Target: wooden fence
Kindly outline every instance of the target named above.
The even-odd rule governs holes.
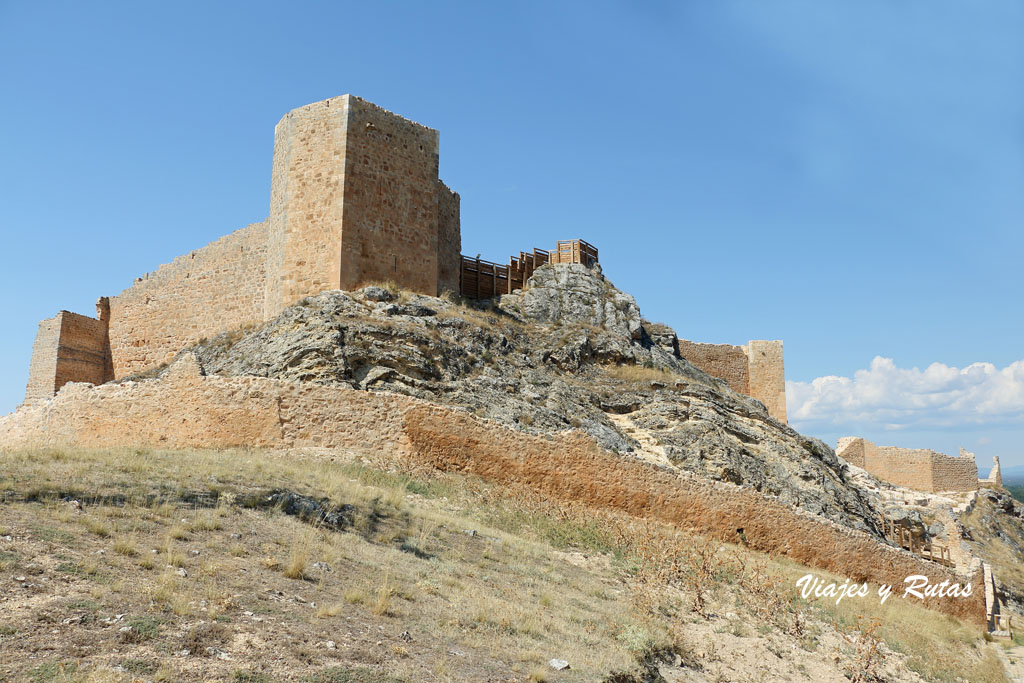
[[[901,547],[926,559],[948,566],[954,566],[948,547],[941,544],[932,542],[924,539],[919,535],[914,534],[911,530],[887,519],[883,516],[881,522],[885,537]]]
[[[534,248],[531,252],[520,252],[519,256],[510,257],[508,266],[484,260],[478,256],[474,258],[462,256],[460,271],[460,294],[465,297],[476,299],[491,298],[523,288],[535,269],[547,263],[581,263],[591,266],[597,263],[597,248],[582,240],[557,241],[557,252]]]
[[[576,240],[558,241],[556,245],[556,250],[551,253],[550,263],[578,263],[591,267],[598,262],[598,251],[596,247],[581,239]]]

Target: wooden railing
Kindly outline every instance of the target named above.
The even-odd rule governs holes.
[[[576,240],[558,241],[556,244],[556,250],[551,253],[550,263],[578,263],[590,267],[598,262],[598,251],[596,247],[581,239]]]
[[[535,248],[530,252],[520,252],[519,257],[511,256],[507,266],[481,259],[462,256],[460,271],[460,294],[465,297],[475,299],[490,298],[522,289],[536,268],[548,263],[582,263],[589,267],[597,263],[598,248],[582,240],[557,241],[557,250],[553,252]]]
[[[1013,638],[1013,634],[1012,615],[1006,615],[997,613],[992,615],[991,613],[987,615],[989,626],[989,631],[994,637]]]
[[[926,539],[906,528],[893,522],[882,516],[880,518],[884,536],[897,545],[926,559],[948,566],[954,566],[949,547]]]
[[[492,262],[483,260],[478,257],[474,259],[463,256],[461,260],[460,281],[460,292],[463,296],[476,299],[489,298],[511,291],[509,287],[509,267]]]

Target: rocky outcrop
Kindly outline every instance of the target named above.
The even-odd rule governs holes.
[[[598,270],[562,263],[539,268],[523,290],[493,302],[462,304],[438,298],[392,292],[376,287],[350,293],[335,291],[305,299],[262,327],[243,335],[221,335],[193,349],[207,373],[228,376],[250,375],[405,394],[437,403],[465,407],[478,415],[532,434],[551,434],[575,427],[592,436],[602,447],[623,456],[651,460],[664,467],[748,487],[792,507],[817,514],[846,526],[877,534],[875,510],[856,488],[848,485],[846,467],[824,443],[804,437],[768,415],[762,403],[732,391],[724,382],[706,375],[653,340],[632,297],[619,291]],[[663,326],[654,331],[662,341],[674,332]]]
[[[530,279],[526,288],[501,297],[501,308],[538,322],[560,324],[567,322],[583,323],[603,329],[617,336],[637,340],[643,337],[642,317],[634,297],[617,289],[603,276],[599,265],[592,268],[579,264],[559,264],[539,268]]]

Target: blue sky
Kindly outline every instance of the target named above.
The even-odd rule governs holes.
[[[268,214],[273,125],[291,108],[349,91],[441,131],[441,177],[462,196],[463,251],[500,261],[517,251],[579,236],[599,245],[605,273],[635,296],[647,317],[669,323],[685,338],[712,343],[784,338],[794,427],[829,440],[855,433],[886,444],[977,452],[983,467],[997,453],[1008,464],[1024,464],[1024,235],[1024,6],[1016,2],[758,2],[598,3],[17,2],[0,0],[0,232],[0,284],[6,293],[4,334],[0,342],[0,413],[13,409],[22,399],[36,323],[62,309],[92,314],[96,297],[118,293],[144,272]]]

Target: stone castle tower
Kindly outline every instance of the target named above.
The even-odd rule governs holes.
[[[268,273],[264,303],[266,320],[308,294],[331,289],[352,290],[367,282],[390,280],[415,291],[435,296],[444,290],[457,291],[460,247],[459,197],[438,180],[439,132],[398,116],[357,97],[344,95],[290,111],[276,126],[268,238]]]
[[[31,360],[26,402],[51,397],[68,381],[98,384],[138,373],[166,363],[181,349],[222,332],[268,320],[302,298],[332,289],[354,289],[371,282],[392,280],[404,288],[435,296],[445,290],[458,291],[461,250],[459,197],[438,178],[439,133],[349,94],[297,108],[284,116],[275,128],[269,219],[245,227],[157,268],[117,296],[100,298],[96,319],[65,311],[40,323]]]

